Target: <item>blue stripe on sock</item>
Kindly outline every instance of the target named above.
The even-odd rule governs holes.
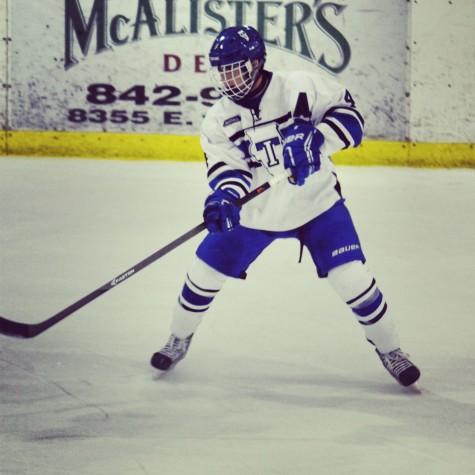
[[[372,314],[381,304],[383,300],[383,295],[378,289],[378,293],[375,299],[368,302],[363,302],[363,305],[358,306],[357,308],[353,308],[353,312],[360,317],[366,317]]]
[[[185,284],[182,291],[182,298],[187,302],[193,305],[198,306],[209,306],[215,297],[206,297],[198,294],[193,291]]]

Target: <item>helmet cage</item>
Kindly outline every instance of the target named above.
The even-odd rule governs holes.
[[[211,80],[216,90],[222,95],[234,100],[239,100],[244,98],[251,90],[256,78],[259,67],[254,67],[250,59],[247,59],[228,64],[217,66],[213,66],[210,71]]]

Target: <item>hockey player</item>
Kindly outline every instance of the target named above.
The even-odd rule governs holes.
[[[263,250],[275,240],[281,238],[295,238],[308,249],[319,277],[324,278],[350,308],[386,369],[402,386],[409,386],[418,380],[421,373],[401,350],[392,315],[374,278],[366,266],[359,239],[341,193],[339,182],[330,156],[339,150],[358,146],[362,139],[364,122],[349,91],[334,81],[316,74],[302,71],[272,72],[265,69],[266,51],[263,40],[254,28],[247,26],[226,28],[216,37],[209,54],[213,84],[222,97],[208,112],[202,124],[201,143],[206,159],[209,185],[212,191],[205,201],[203,217],[209,232],[199,246],[173,313],[169,340],[163,348],[152,356],[151,365],[161,371],[170,370],[185,356],[192,338],[210,305],[228,277],[240,278]],[[235,203],[249,191],[285,169],[290,169],[292,176],[241,208]]]

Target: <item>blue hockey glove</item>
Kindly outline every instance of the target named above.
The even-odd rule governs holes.
[[[307,177],[320,169],[320,149],[324,141],[324,135],[310,123],[299,120],[289,127],[284,138],[283,156],[284,160],[284,167],[291,170],[292,176],[289,180],[292,184],[303,185]]]
[[[217,189],[207,197],[203,214],[203,217],[208,230],[211,233],[223,232],[230,231],[236,227],[240,221],[240,207],[237,206],[238,194],[231,189]]]

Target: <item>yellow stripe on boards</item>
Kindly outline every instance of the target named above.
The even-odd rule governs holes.
[[[43,131],[4,131],[0,136],[0,152],[4,156],[53,157],[140,160],[199,161],[204,159],[198,136],[118,133],[60,132]],[[370,140],[365,140],[358,148],[341,151],[334,155],[334,162],[339,165],[366,166],[401,166],[414,167],[475,168],[475,145],[470,143],[413,143]]]
[[[433,168],[437,167],[450,168],[475,168],[475,144],[467,143],[416,143],[381,141],[364,140],[362,144],[355,149],[344,150],[334,155],[334,162],[341,165],[388,166],[424,167]]]
[[[4,155],[14,156],[76,158],[144,160],[196,161],[205,160],[199,142],[199,137],[195,136],[162,135],[146,134],[58,132],[19,131],[8,131],[7,136],[6,151]]]

